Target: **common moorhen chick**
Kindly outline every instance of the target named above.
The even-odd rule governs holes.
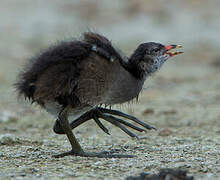
[[[57,157],[62,157],[67,155],[71,155],[89,157],[134,157],[131,155],[116,154],[112,152],[86,152],[83,150],[72,132],[72,129],[89,120],[94,119],[98,126],[105,132],[109,134],[108,129],[100,122],[99,117],[118,127],[123,131],[132,137],[138,137],[124,126],[127,126],[138,131],[145,131],[145,129],[152,129],[154,128],[134,117],[118,111],[101,107],[102,104],[111,105],[124,103],[138,97],[146,78],[159,69],[167,59],[183,52],[169,52],[169,50],[182,46],[174,45],[164,45],[157,43],[151,42],[140,44],[130,57],[122,57],[120,53],[115,49],[107,38],[99,34],[90,32],[85,32],[83,36],[82,40],[77,40],[59,43],[51,47],[39,55],[32,58],[19,77],[16,86],[19,95],[21,95],[38,104],[48,112],[57,118],[54,127],[54,132],[58,134],[66,134],[72,147],[71,151],[54,156]],[[142,128],[138,127],[128,122],[113,115],[129,119],[144,127]],[[68,118],[74,118],[74,120],[69,124]]]

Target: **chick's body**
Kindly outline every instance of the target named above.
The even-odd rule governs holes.
[[[75,118],[81,115],[85,112],[100,104],[108,104],[112,105],[114,104],[123,103],[133,99],[138,95],[143,85],[143,81],[139,81],[132,76],[121,66],[119,61],[116,58],[113,62],[109,61],[93,52],[86,58],[75,64],[70,63],[68,64],[60,63],[56,65],[50,67],[45,70],[37,81],[35,85],[36,89],[34,93],[34,99],[41,104],[43,104],[43,107],[51,114],[57,116],[60,111],[65,104],[71,104],[72,108],[69,113]]]

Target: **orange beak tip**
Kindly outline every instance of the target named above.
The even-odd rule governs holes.
[[[177,48],[182,48],[182,45],[164,45],[165,50],[169,50]]]
[[[169,50],[173,48],[174,47],[170,45],[166,45],[164,46],[165,50]]]

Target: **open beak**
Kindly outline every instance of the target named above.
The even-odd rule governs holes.
[[[171,57],[175,55],[182,54],[183,52],[182,51],[170,52],[168,52],[172,49],[181,48],[183,47],[180,45],[166,45],[164,46],[165,50],[165,53],[163,54],[167,54]]]

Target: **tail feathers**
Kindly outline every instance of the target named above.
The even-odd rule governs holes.
[[[35,91],[35,86],[34,82],[35,80],[28,78],[30,76],[28,72],[27,72],[20,74],[20,75],[17,81],[14,85],[19,97],[24,95],[25,99],[29,99],[30,101],[34,102],[33,96]]]

